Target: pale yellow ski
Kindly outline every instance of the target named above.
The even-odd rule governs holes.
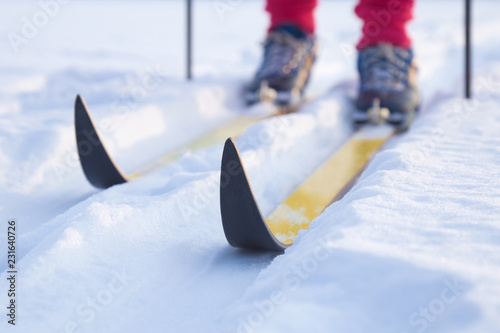
[[[132,180],[157,171],[166,165],[174,162],[187,153],[203,149],[214,146],[222,142],[229,136],[239,136],[250,126],[268,117],[260,117],[240,116],[216,129],[202,137],[179,148],[165,155],[159,159],[143,167],[142,169],[135,172],[128,176],[128,180]]]
[[[288,244],[293,242],[300,230],[307,229],[312,221],[321,214],[330,203],[341,197],[363,170],[374,153],[393,135],[394,131],[393,127],[376,125],[361,129],[355,134],[332,156],[325,162],[308,178],[281,204],[267,217],[266,222],[271,232],[283,243]]]
[[[300,230],[307,229],[312,221],[317,217],[334,201],[342,197],[350,188],[357,178],[368,164],[371,158],[396,131],[391,125],[366,125],[351,136],[348,141],[297,187],[285,201],[281,204],[264,220],[254,196],[237,149],[232,140],[228,139],[224,148],[221,169],[221,184],[220,193],[221,213],[224,230],[227,239],[230,244],[236,247],[270,250],[282,250],[291,245],[296,238]]]
[[[286,113],[295,112],[307,101],[305,100],[294,106],[283,108],[278,108],[276,112],[270,115],[264,116],[239,116],[218,128],[202,136],[198,139],[179,148],[174,150],[158,160],[145,166],[138,171],[126,176],[116,164],[105,147],[96,130],[94,123],[82,98],[78,95],[75,101],[75,130],[80,161],[84,172],[90,183],[96,187],[101,188],[105,188],[132,180],[158,170],[166,165],[175,161],[181,157],[186,153],[210,147],[222,142],[229,136],[236,137],[243,133],[246,128],[264,119]]]

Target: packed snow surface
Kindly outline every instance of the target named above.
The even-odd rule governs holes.
[[[220,219],[218,187],[222,145],[189,154],[149,176],[102,191],[92,188],[79,166],[74,136],[73,103],[77,93],[85,98],[104,141],[119,166],[128,173],[244,112],[262,115],[273,111],[267,104],[246,109],[239,100],[240,90],[260,60],[260,45],[267,23],[263,2],[209,1],[195,3],[194,81],[184,82],[184,3],[179,1],[0,2],[1,61],[0,68],[0,237],[0,332],[369,332],[376,333],[453,332],[500,333],[500,79],[498,2],[474,1],[474,100],[463,100],[463,6],[461,1],[419,1],[411,30],[420,64],[419,77],[423,98],[421,115],[407,132],[391,140],[373,160],[350,192],[331,206],[282,254],[244,251],[231,248],[225,239]],[[352,131],[347,118],[356,83],[354,46],[360,25],[352,12],[353,2],[322,2],[317,10],[318,34],[323,44],[307,95],[313,100],[298,113],[264,121],[252,126],[236,141],[263,214],[268,214],[314,169],[340,147]],[[7,254],[7,221],[16,220],[16,326],[8,323],[10,277]],[[14,35],[22,36],[34,21],[37,25],[22,42],[13,42]]]

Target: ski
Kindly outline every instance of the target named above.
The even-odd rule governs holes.
[[[227,137],[231,136],[235,137],[243,133],[245,129],[269,116],[240,116],[193,141],[170,152],[158,160],[129,175],[125,175],[113,160],[103,143],[97,131],[94,123],[86,105],[82,97],[77,95],[74,109],[76,137],[78,152],[82,168],[87,179],[94,186],[102,189],[126,182],[154,172],[168,164],[176,161],[186,153],[210,147],[223,142]],[[278,108],[276,113],[271,116],[274,116],[287,113],[296,112],[306,101],[289,108]]]
[[[229,244],[235,247],[262,250],[281,251],[288,247],[292,244],[300,230],[307,229],[312,221],[318,216],[333,202],[341,198],[351,187],[367,165],[373,156],[397,131],[396,127],[385,124],[380,125],[368,124],[357,130],[340,149],[333,154],[296,188],[290,196],[283,202],[268,216],[264,218],[255,199],[240,156],[234,141],[230,138],[226,141],[223,152],[221,167],[220,198],[220,205],[223,228]]]

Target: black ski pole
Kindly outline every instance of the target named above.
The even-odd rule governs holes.
[[[187,0],[187,9],[186,7],[187,13],[187,32],[186,30],[187,36],[187,48],[186,53],[187,51],[186,58],[186,72],[187,80],[191,80],[192,78],[192,0]]]
[[[471,0],[465,0],[465,97],[470,100],[471,97]]]

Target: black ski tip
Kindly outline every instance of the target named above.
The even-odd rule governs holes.
[[[224,231],[226,238],[231,246],[235,247],[260,250],[282,251],[290,245],[280,243],[268,228],[255,199],[243,166],[238,150],[232,138],[226,140],[223,152],[221,167],[220,192],[220,203],[222,222]]]
[[[86,109],[85,104],[80,94],[77,94],[75,101],[75,107],[76,109],[77,105],[80,107],[82,107]]]
[[[98,188],[107,188],[114,185],[126,182],[127,180],[116,166],[107,152],[96,130],[83,98],[77,94],[75,101],[74,113],[75,117],[75,127],[77,147],[80,160],[85,176],[92,185]]]

